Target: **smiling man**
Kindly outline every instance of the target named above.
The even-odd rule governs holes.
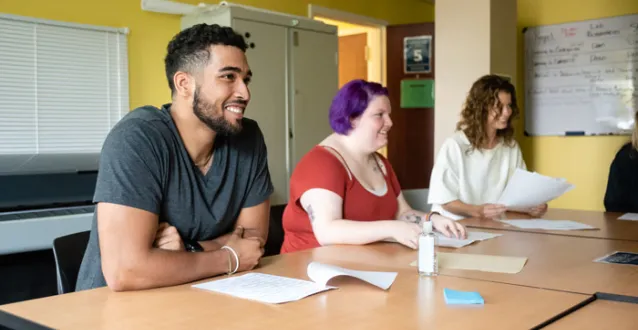
[[[251,269],[258,264],[268,232],[269,197],[273,190],[268,169],[266,149],[263,136],[256,122],[242,116],[251,97],[248,86],[252,74],[245,55],[246,45],[243,37],[226,26],[200,24],[180,32],[168,43],[165,67],[173,102],[159,108],[147,106],[130,111],[109,133],[103,145],[94,199],[97,204],[89,241],[79,273],[76,291],[106,286],[116,291],[137,290],[176,285],[220,274]]]

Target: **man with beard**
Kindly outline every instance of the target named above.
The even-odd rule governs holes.
[[[269,197],[273,190],[268,169],[264,138],[256,122],[242,117],[250,98],[248,84],[252,75],[245,56],[246,46],[244,39],[230,28],[214,25],[200,24],[182,31],[168,44],[165,67],[173,102],[158,108],[147,106],[133,110],[118,122],[108,135],[103,146],[94,198],[97,204],[89,241],[78,277],[76,291],[106,286],[115,291],[138,290],[177,285],[217,275],[252,269],[258,264],[268,232]]]

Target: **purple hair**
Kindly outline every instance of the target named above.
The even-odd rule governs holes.
[[[329,112],[329,117],[330,125],[334,132],[345,135],[352,129],[351,120],[361,116],[375,96],[383,95],[388,96],[388,90],[380,84],[363,80],[352,80],[344,85],[337,93],[332,102]]]

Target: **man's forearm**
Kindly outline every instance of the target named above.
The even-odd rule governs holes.
[[[211,240],[204,241],[200,241],[199,243],[205,251],[215,251],[221,249],[222,246],[224,246],[232,234],[231,232],[227,234],[223,235]],[[255,229],[245,228],[244,231],[243,238],[249,238],[253,237],[258,238],[262,241],[262,245],[264,245],[266,241],[267,237],[267,233],[263,233],[261,230]]]
[[[228,233],[228,234],[223,235],[214,239],[205,241],[200,241],[199,243],[205,251],[215,251],[221,249],[221,247],[225,245],[232,233]]]
[[[228,252],[223,250],[197,253],[180,251],[171,251],[153,248],[146,255],[130,259],[129,264],[124,262],[109,265],[104,258],[102,263],[106,280],[109,287],[115,291],[139,290],[178,285],[221,274],[229,271]]]

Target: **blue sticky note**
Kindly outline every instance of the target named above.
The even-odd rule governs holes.
[[[444,287],[444,297],[447,304],[484,304],[484,300],[482,296],[477,292],[468,292],[448,289]]]

